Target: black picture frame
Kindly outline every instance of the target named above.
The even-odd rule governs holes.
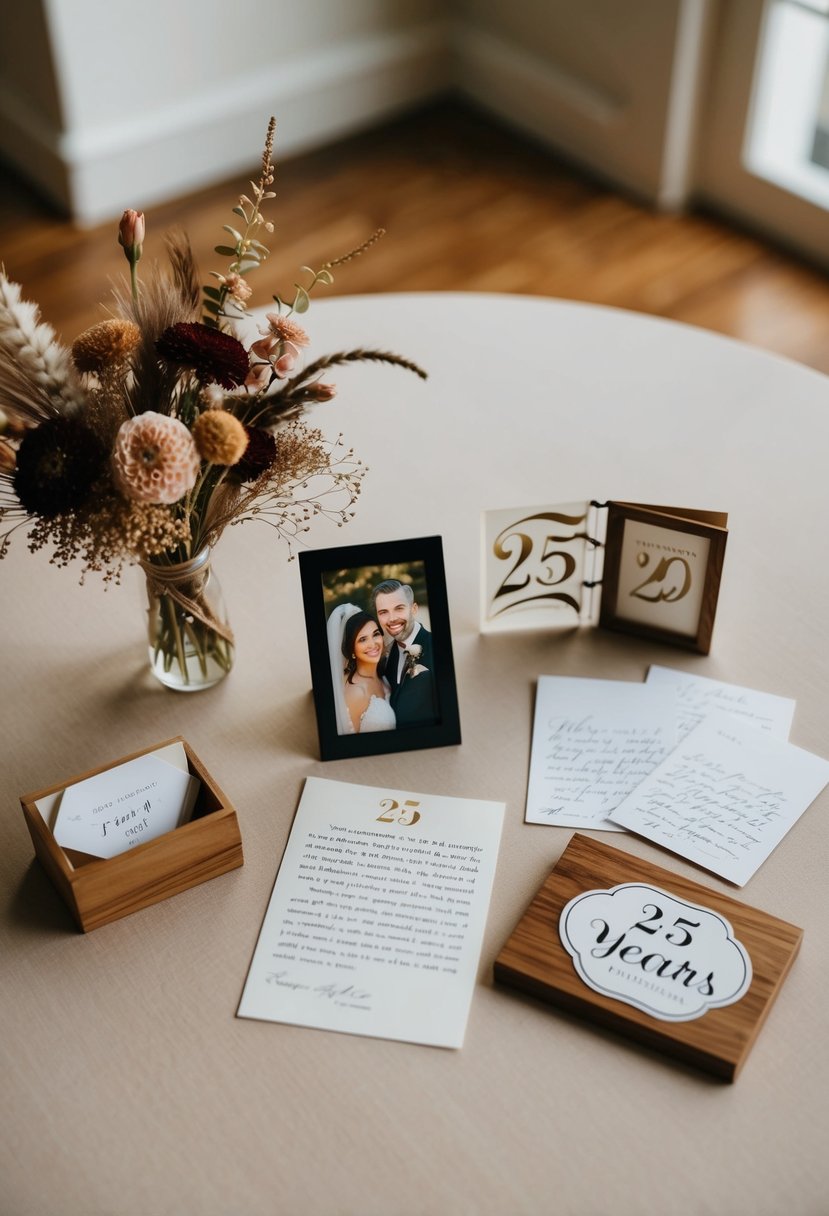
[[[442,545],[439,535],[303,551],[298,555],[321,760],[341,759],[460,744],[461,733]],[[416,602],[426,601],[433,659],[433,675],[437,721],[353,734],[338,733],[332,671],[327,638],[328,617],[337,605],[330,601],[339,575],[345,584],[352,572],[402,568],[416,568],[421,589]],[[346,598],[363,609],[370,603],[365,588],[356,594],[351,581]]]

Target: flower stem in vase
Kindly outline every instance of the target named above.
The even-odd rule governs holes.
[[[231,669],[233,662],[233,634],[228,624],[220,586],[211,565],[210,549],[204,549],[189,561],[165,565],[141,563],[146,577],[148,604],[148,638],[151,669],[156,678],[167,687],[180,691],[196,691],[216,685]]]

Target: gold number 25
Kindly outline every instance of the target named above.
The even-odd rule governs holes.
[[[416,801],[406,800],[400,815],[395,819],[396,812],[401,810],[399,803],[393,799],[387,798],[380,801],[380,805],[384,810],[384,814],[376,818],[377,822],[388,823],[396,822],[404,826],[413,826],[421,817],[420,812],[413,809],[408,811],[404,808],[416,808],[420,803]]]

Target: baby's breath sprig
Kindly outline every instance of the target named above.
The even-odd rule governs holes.
[[[276,463],[256,489],[238,504],[231,526],[250,520],[268,523],[288,545],[289,560],[294,560],[297,548],[306,544],[303,538],[316,518],[326,518],[341,528],[354,516],[354,511],[368,467],[356,455],[353,448],[346,448],[341,434],[333,442],[325,439],[321,431],[294,420],[281,429]]]
[[[218,287],[204,286],[204,324],[218,329],[220,317],[242,315],[251,290],[245,281],[245,276],[251,271],[258,268],[269,255],[269,248],[254,235],[262,229],[269,234],[273,232],[273,223],[265,220],[261,212],[262,202],[275,198],[275,192],[269,189],[274,183],[273,147],[276,123],[273,115],[269,122],[262,157],[261,173],[258,183],[251,182],[252,198],[242,194],[237,205],[232,208],[233,213],[241,218],[245,224],[243,232],[228,224],[223,225],[223,230],[233,238],[234,245],[217,245],[214,252],[232,259],[226,275],[216,272],[209,272],[217,281]]]

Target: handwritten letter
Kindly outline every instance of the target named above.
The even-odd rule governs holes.
[[[691,732],[661,766],[654,771],[612,815],[614,821],[742,887],[829,781],[829,762],[723,714],[715,714]]]
[[[675,693],[670,689],[618,681],[541,676],[538,682],[530,774],[525,822],[616,831],[621,827],[606,818],[654,768],[658,766],[675,744]]]
[[[475,980],[503,818],[504,804],[404,793],[308,777],[253,959],[237,1015],[448,1047],[461,1047]]]
[[[783,740],[788,739],[795,707],[795,700],[652,664],[647,675],[647,683],[675,687],[677,694],[678,735],[681,739],[712,712],[723,711],[741,719],[748,724],[768,732]]]

